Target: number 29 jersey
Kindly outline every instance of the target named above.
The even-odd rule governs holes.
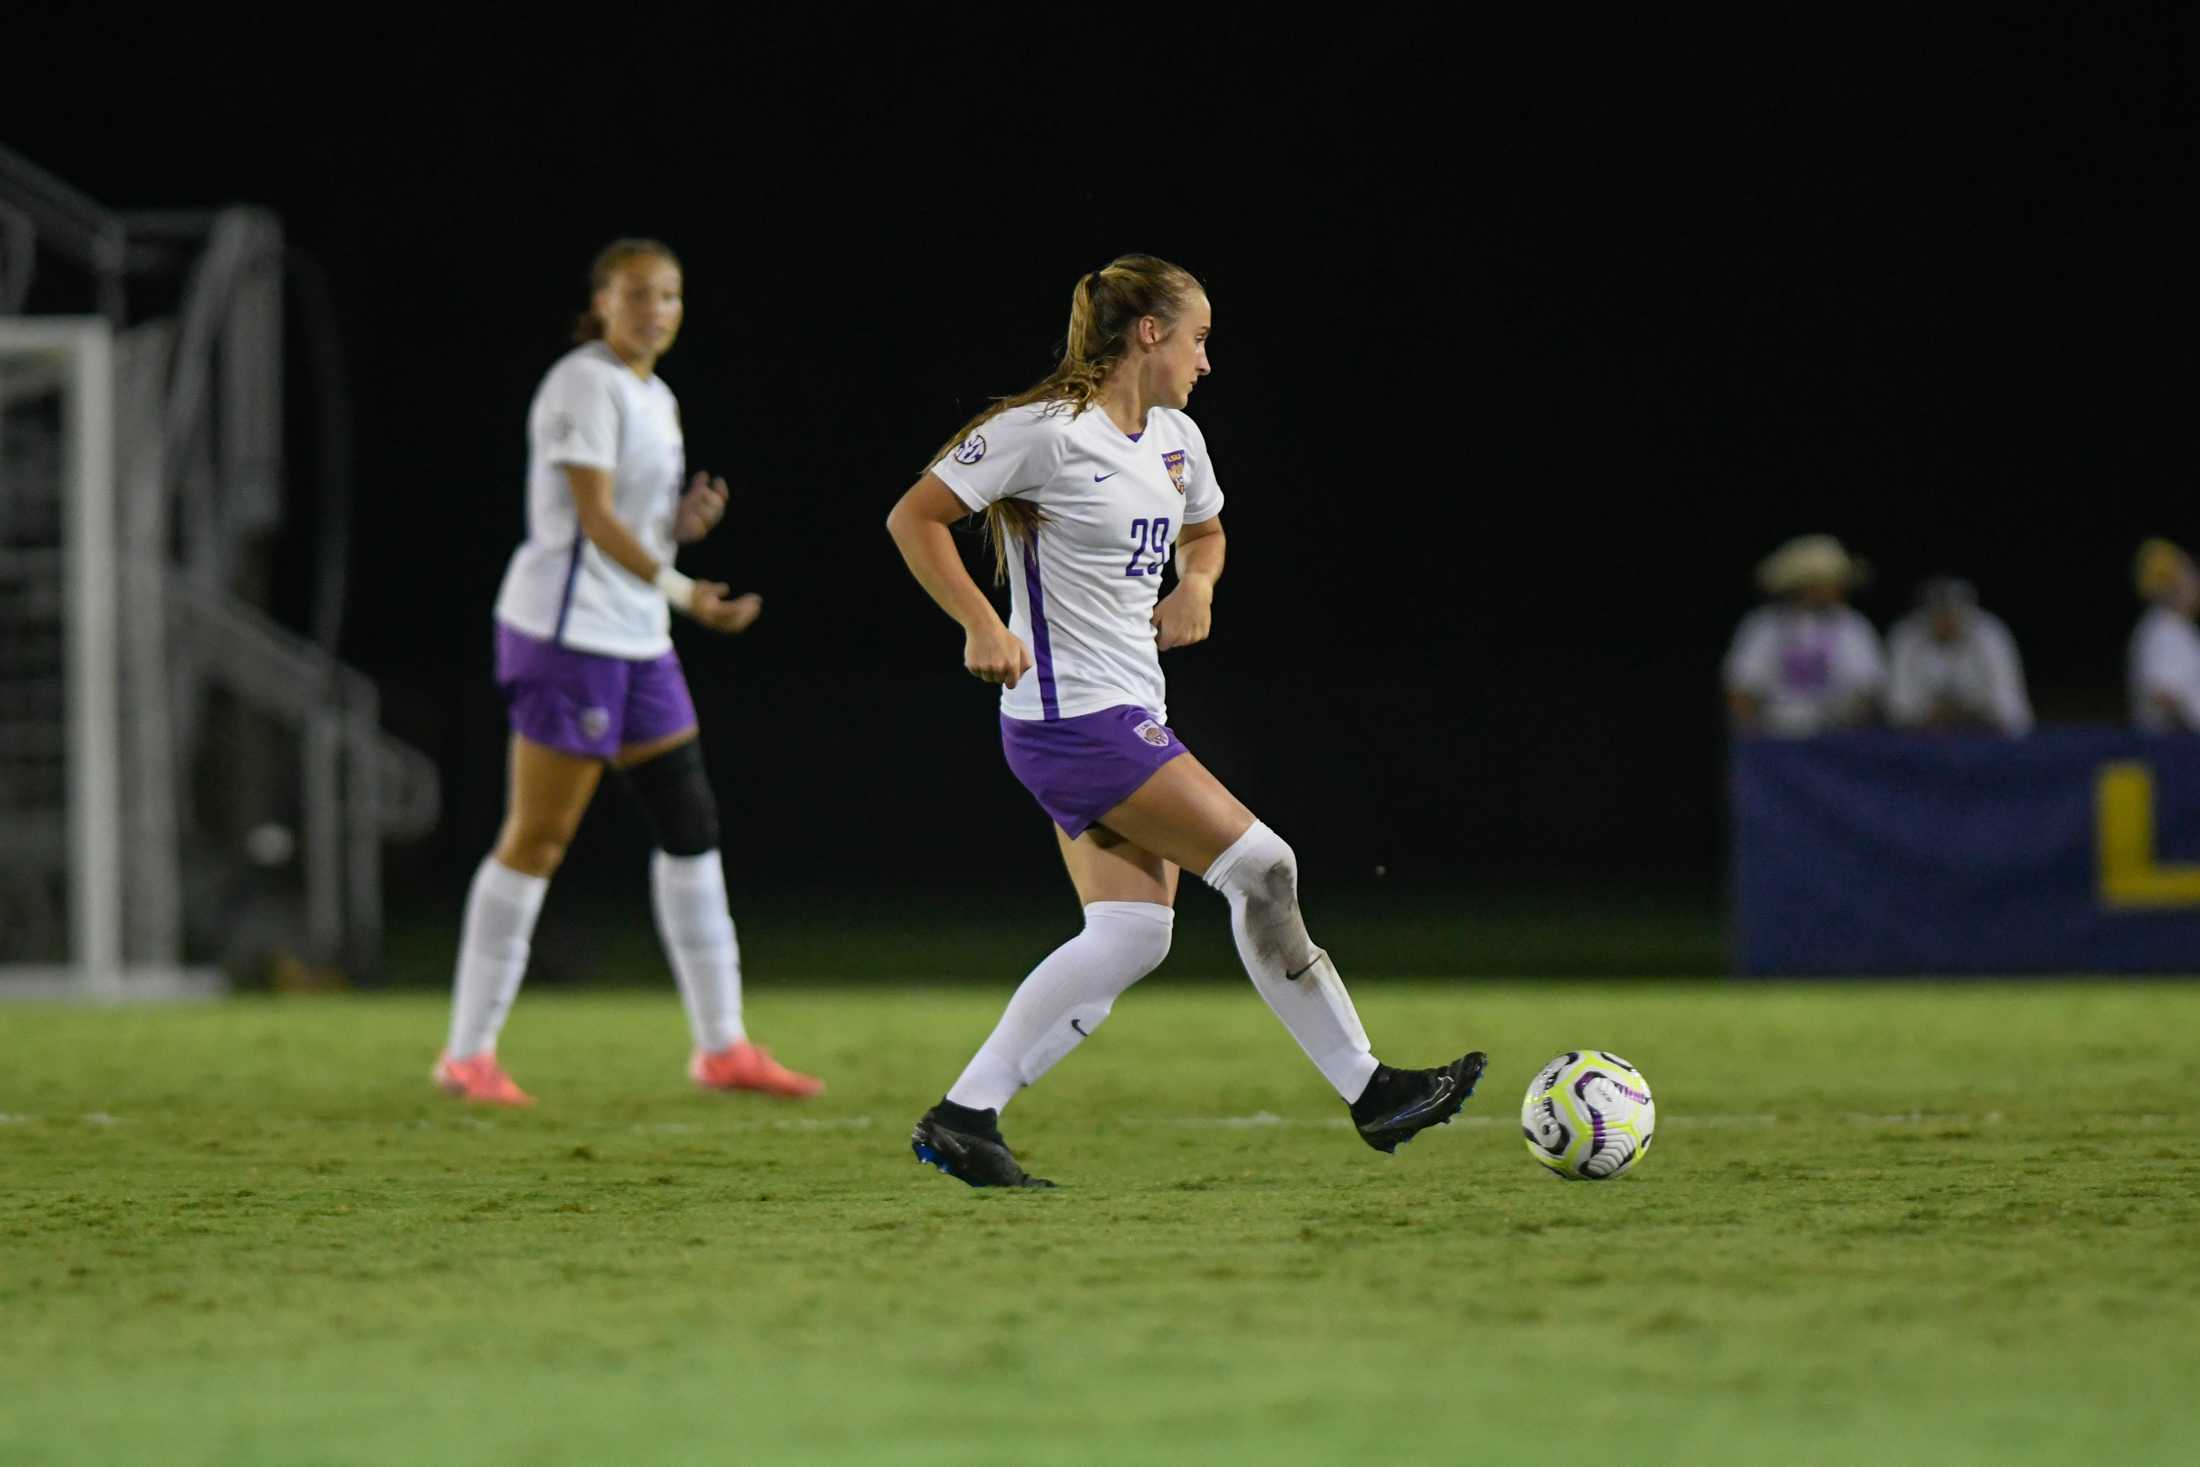
[[[1053,401],[1006,409],[982,424],[931,469],[973,513],[1003,499],[1019,499],[1037,509],[1040,523],[1032,537],[1010,539],[1011,631],[1030,648],[1033,670],[1001,695],[1001,713],[1013,719],[1053,721],[1135,704],[1166,723],[1166,692],[1151,615],[1180,529],[1218,516],[1224,503],[1203,437],[1191,418],[1171,408],[1152,408],[1139,435],[1126,434],[1097,406],[1073,415],[1071,404]]]

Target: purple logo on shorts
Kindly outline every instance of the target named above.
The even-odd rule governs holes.
[[[601,739],[609,729],[610,717],[608,710],[599,706],[583,709],[579,719],[579,726],[584,736],[591,741]]]
[[[966,465],[973,465],[982,460],[987,450],[987,443],[982,434],[972,433],[968,439],[956,450],[953,456],[957,462]]]
[[[1170,741],[1170,733],[1153,720],[1149,718],[1140,722],[1134,730],[1146,743],[1158,747],[1166,747]]]

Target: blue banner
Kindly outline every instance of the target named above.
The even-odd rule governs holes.
[[[1975,974],[2200,972],[2200,736],[2065,727],[2015,739],[1866,732],[1790,741],[1754,738],[1736,743],[1731,772],[1737,966],[1748,974]]]

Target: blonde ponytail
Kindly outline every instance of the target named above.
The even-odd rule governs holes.
[[[1188,271],[1150,255],[1130,254],[1080,278],[1073,291],[1062,359],[1050,376],[1020,394],[995,400],[967,423],[932,457],[931,464],[952,453],[985,423],[1005,410],[1040,403],[1048,404],[1046,411],[1078,416],[1094,405],[1109,375],[1126,354],[1129,332],[1147,315],[1172,323],[1180,318],[1201,285]],[[1005,582],[1009,565],[1008,540],[1029,541],[1042,518],[1034,504],[1012,498],[997,501],[985,510],[986,533],[994,552],[996,583]]]

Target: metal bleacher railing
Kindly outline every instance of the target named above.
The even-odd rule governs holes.
[[[117,996],[218,987],[210,962],[239,960],[223,905],[251,867],[283,868],[271,882],[288,914],[269,940],[304,962],[362,972],[376,966],[381,936],[381,843],[430,829],[440,801],[435,766],[381,729],[376,688],[334,655],[343,605],[347,419],[331,319],[313,273],[267,210],[114,212],[0,146],[0,992]],[[289,510],[284,460],[285,308],[304,304],[289,336],[304,345],[322,451],[313,518],[320,528],[309,632],[287,630],[267,613],[267,540]]]

